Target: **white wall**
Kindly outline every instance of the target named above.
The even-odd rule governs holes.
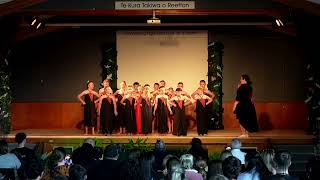
[[[167,83],[167,88],[170,87],[176,88],[177,82],[182,81],[185,86],[185,90],[191,93],[193,91],[199,86],[199,81],[202,79],[207,79],[207,51],[208,35],[207,31],[184,31],[117,31],[117,38],[118,64],[118,82],[125,80],[129,85],[136,81],[142,84],[148,83],[152,86],[156,82],[164,79]]]

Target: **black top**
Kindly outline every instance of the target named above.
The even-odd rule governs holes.
[[[250,100],[251,102],[252,92],[253,91],[251,85],[245,84],[241,84],[237,91],[236,100],[237,101],[246,101]]]
[[[278,174],[269,176],[263,178],[263,180],[299,180],[299,178],[295,176],[287,175]]]
[[[73,163],[75,164],[79,164],[86,168],[87,169],[89,164],[93,162],[95,158],[95,152],[94,148],[91,144],[85,143],[82,146],[73,151],[72,158]]]
[[[11,151],[11,153],[15,154],[21,162],[30,162],[33,158],[34,160],[35,155],[34,151],[26,147],[21,147],[23,148],[16,148]]]

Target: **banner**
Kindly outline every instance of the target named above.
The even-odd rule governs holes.
[[[195,9],[195,1],[116,1],[115,4],[115,9],[118,10],[136,10],[155,9]]]

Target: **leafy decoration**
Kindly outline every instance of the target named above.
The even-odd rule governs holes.
[[[222,100],[223,94],[222,90],[223,72],[223,68],[222,61],[224,45],[220,42],[209,42],[208,47],[208,89],[211,91],[215,94],[215,99],[213,103],[213,108],[214,114],[212,118],[213,121],[214,119],[214,129],[223,129],[223,111]]]
[[[102,59],[101,64],[102,72],[101,77],[102,75],[102,80],[109,79],[110,81],[110,85],[113,90],[117,89],[117,72],[118,68],[117,61],[117,52],[115,43],[111,43],[113,44],[106,44],[102,46]]]

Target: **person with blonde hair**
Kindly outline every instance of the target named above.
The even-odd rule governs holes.
[[[274,167],[274,159],[275,153],[273,149],[265,149],[267,150],[263,150],[260,155],[261,155],[261,157],[264,163],[268,169],[273,175],[274,173],[275,175],[276,171]]]
[[[185,171],[185,175],[186,179],[191,180],[201,180],[203,179],[202,175],[198,173],[198,171],[193,168],[194,162],[194,157],[190,154],[185,154],[181,156],[180,159],[181,164]]]

